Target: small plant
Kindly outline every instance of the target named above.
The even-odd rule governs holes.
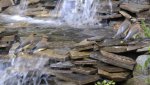
[[[142,21],[141,22],[141,27],[143,28],[145,37],[150,38],[150,27],[146,25],[144,20]]]
[[[117,84],[113,81],[102,80],[104,81],[100,82],[99,81],[94,84],[96,85],[113,85]]]

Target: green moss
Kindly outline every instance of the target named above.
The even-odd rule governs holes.
[[[145,21],[141,21],[141,27],[143,28],[145,37],[150,38],[150,27],[145,24]]]
[[[149,85],[150,85],[150,77],[148,77],[145,79],[145,83]]]
[[[144,68],[147,68],[150,63],[150,58],[149,58],[145,61]]]
[[[96,85],[115,85],[117,84],[113,81],[102,80],[104,81],[100,82],[99,81],[94,84]]]
[[[138,64],[137,64],[135,68],[135,69],[139,71],[142,70],[142,66]]]

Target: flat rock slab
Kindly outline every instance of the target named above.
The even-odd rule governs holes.
[[[101,15],[96,18],[100,19],[110,19],[119,18],[123,16],[120,14],[114,13],[116,14],[106,15]]]
[[[125,52],[127,51],[127,46],[113,46],[109,47],[104,47],[100,49],[108,52],[118,53]]]
[[[72,71],[71,70],[67,70],[55,69],[47,69],[45,70],[44,68],[44,72],[50,75],[57,75],[59,73],[72,73]]]
[[[100,77],[97,75],[88,75],[78,74],[64,73],[59,73],[55,76],[59,79],[63,79],[62,80],[74,82],[79,85],[87,84],[98,80]]]
[[[134,60],[128,57],[115,54],[104,51],[101,50],[100,53],[101,51],[102,56],[99,56],[99,60],[106,63],[116,66],[124,68],[131,70],[133,70],[134,66],[136,63]]]
[[[76,65],[96,65],[97,63],[97,61],[96,60],[88,59],[83,59],[85,60],[80,60],[72,62]]]
[[[13,0],[0,0],[0,7],[5,7],[14,5],[14,4]]]
[[[85,52],[73,51],[73,50],[69,52],[69,57],[70,55],[71,59],[82,59],[90,56],[90,52]]]
[[[76,83],[72,82],[64,81],[57,79],[55,79],[55,81],[56,85],[78,85]]]
[[[72,70],[72,71],[76,73],[85,74],[96,74],[97,73],[97,69],[89,67],[75,67],[70,69]]]
[[[129,11],[133,13],[138,13],[143,11],[146,10],[150,9],[150,5],[144,5],[132,3],[124,3],[120,5],[120,9],[121,8],[125,10]]]
[[[52,60],[61,61],[65,61],[69,59],[69,56],[68,55],[64,55],[60,54],[53,50],[49,49],[46,50],[38,52],[35,53],[35,55],[46,57],[47,57]]]
[[[102,47],[109,46],[123,46],[127,45],[127,43],[122,41],[121,39],[106,39],[102,42],[98,43],[97,42],[98,46]]]
[[[130,73],[129,72],[125,72],[115,73],[110,73],[103,70],[100,70],[99,68],[98,73],[99,74],[104,77],[114,81],[118,81],[116,82],[121,81],[127,80]]]
[[[104,47],[100,49],[108,52],[118,53],[127,52],[131,51],[136,50],[142,47],[141,45],[139,46],[116,46]]]
[[[93,36],[95,37],[87,38],[87,41],[94,41],[99,42],[103,40],[104,40],[105,36]]]
[[[100,6],[97,11],[99,13],[108,13],[112,12],[112,13],[120,11],[119,10],[118,6],[120,3],[120,1],[111,1],[112,7],[113,10],[110,10],[110,5],[108,3],[110,2],[103,0],[105,1],[101,1],[100,4],[99,2]],[[109,10],[111,11],[108,11]]]
[[[98,70],[102,70],[110,73],[116,73],[123,72],[127,72],[127,70],[122,68],[111,65],[104,63],[100,62],[100,64],[99,62],[97,66]]]
[[[74,63],[73,65],[71,61],[67,61],[65,62],[60,62],[52,64],[49,66],[52,68],[64,69],[68,69],[74,66]]]
[[[102,53],[98,52],[94,52],[90,54],[90,57],[98,60],[108,64],[123,68],[131,70],[133,70],[134,66],[136,63],[134,60],[125,56],[118,55],[111,53],[103,51],[100,52]]]
[[[95,44],[97,43],[94,41],[89,41],[86,39],[84,40],[79,43],[75,45],[74,44],[73,50],[82,51],[93,49]]]

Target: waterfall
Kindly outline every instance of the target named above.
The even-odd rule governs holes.
[[[73,27],[79,28],[93,26],[100,26],[99,20],[96,19],[97,10],[99,5],[100,5],[99,2],[99,0],[63,0],[62,6],[59,13],[60,13],[61,17],[60,15],[61,19],[62,19],[69,25]]]
[[[20,4],[18,6],[18,15],[24,15],[24,14],[26,11],[28,7],[28,0],[21,0]]]
[[[21,21],[33,24],[44,25],[46,25],[54,27],[58,27],[58,28],[65,25],[66,26],[72,27],[75,28],[97,28],[101,27],[101,25],[100,21],[102,21],[97,18],[98,13],[97,13],[100,6],[100,0],[59,0],[54,10],[51,15],[55,15],[58,16],[58,17],[54,19],[50,17],[46,19],[44,19],[32,18],[28,16],[24,16],[28,7],[28,0],[21,0],[19,5],[18,6],[18,14],[16,15],[9,15],[3,14],[5,15],[0,15],[1,19],[5,19],[2,21],[8,21],[15,22]],[[6,17],[10,17],[8,18],[6,20]],[[110,1],[110,5],[111,7],[111,3]]]
[[[108,2],[110,9],[110,13],[111,15],[113,11],[112,2],[113,1],[109,0]]]

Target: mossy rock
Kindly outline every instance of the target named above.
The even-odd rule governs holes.
[[[137,63],[133,72],[133,76],[147,75],[149,75],[150,73],[150,68],[149,70],[150,62],[150,55],[142,55],[140,56],[136,59],[136,61]]]
[[[128,80],[124,85],[150,85],[150,76],[138,76],[134,77]]]

